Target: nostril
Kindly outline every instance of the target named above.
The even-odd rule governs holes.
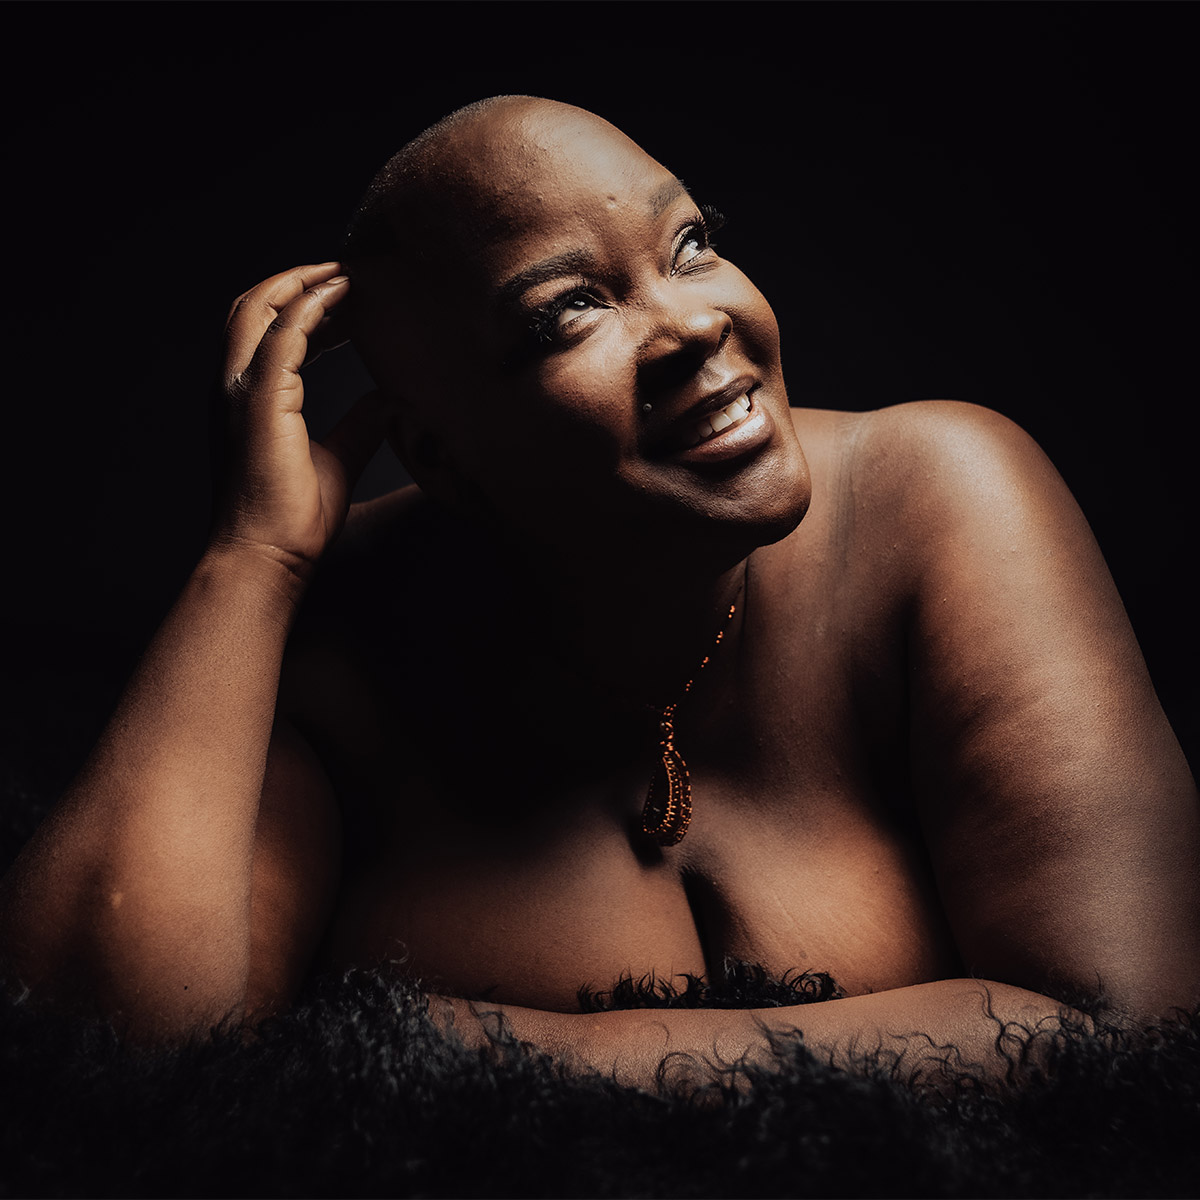
[[[652,398],[659,393],[679,387],[694,378],[716,351],[716,347],[710,342],[707,348],[686,346],[642,364],[639,373],[639,391]]]
[[[728,312],[706,304],[698,304],[693,310],[677,309],[666,310],[662,319],[642,346],[639,367],[640,390],[650,395],[679,386],[692,378],[708,360],[719,353],[729,339],[734,323]]]

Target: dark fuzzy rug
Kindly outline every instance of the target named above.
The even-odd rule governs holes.
[[[793,1038],[778,1041],[775,1069],[733,1071],[704,1088],[650,1093],[624,1089],[601,1077],[570,1077],[546,1059],[503,1039],[487,1052],[471,1052],[439,1036],[426,1019],[420,991],[375,973],[320,982],[295,1010],[269,1021],[248,1037],[226,1029],[172,1051],[145,1051],[123,1044],[107,1027],[41,1010],[18,996],[0,997],[0,1196],[1193,1196],[1200,1192],[1200,1011],[1145,1034],[1110,1028],[1038,1036],[1038,1068],[1018,1092],[989,1094],[968,1074],[949,1072],[937,1091],[896,1077],[889,1060],[876,1059],[847,1074],[816,1060]],[[78,751],[48,758],[30,721],[31,705],[10,719],[0,869],[17,850],[77,761]],[[716,993],[694,981],[677,995],[629,985],[608,996],[583,997],[587,1006],[797,1003],[830,996],[832,981],[815,974],[780,983],[750,968],[735,968]],[[78,746],[87,745],[99,720],[80,720]],[[1029,1042],[1011,1035],[1004,1043],[1016,1060]]]
[[[1200,1020],[1196,1016],[1149,1034],[1061,1035],[1049,1040],[1047,1068],[1005,1099],[985,1093],[965,1074],[941,1097],[893,1078],[887,1061],[868,1063],[855,1075],[828,1068],[792,1039],[779,1042],[776,1069],[741,1071],[690,1093],[631,1091],[599,1077],[568,1077],[546,1059],[503,1040],[488,1052],[470,1052],[440,1037],[427,1022],[419,992],[371,973],[326,983],[294,1011],[266,1023],[249,1040],[225,1031],[173,1051],[135,1051],[102,1026],[53,1016],[14,999],[4,1004],[0,1040],[0,1192],[4,1195],[595,1196],[1190,1196],[1200,1182]]]

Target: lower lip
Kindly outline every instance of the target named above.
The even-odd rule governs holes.
[[[766,444],[771,438],[774,427],[769,415],[753,396],[750,413],[745,419],[705,440],[670,455],[671,461],[686,463],[712,463],[730,460],[751,453]]]

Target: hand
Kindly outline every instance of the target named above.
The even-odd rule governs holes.
[[[349,293],[349,282],[336,262],[293,269],[262,282],[235,301],[227,321],[222,385],[228,411],[230,464],[218,504],[214,543],[262,549],[304,576],[342,529],[354,482],[384,437],[386,422],[382,398],[374,392],[360,400],[321,443],[310,438],[304,419],[301,367],[338,342],[338,307]]]

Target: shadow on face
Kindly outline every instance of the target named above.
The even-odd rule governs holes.
[[[400,401],[392,441],[415,479],[432,496],[550,551],[622,557],[704,552],[726,558],[787,534],[802,517],[810,495],[807,470],[788,415],[774,314],[760,292],[712,246],[710,223],[679,180],[612,125],[578,108],[530,97],[504,97],[456,113],[402,150],[376,178],[356,219],[345,255],[355,282],[356,341],[380,388]]]

